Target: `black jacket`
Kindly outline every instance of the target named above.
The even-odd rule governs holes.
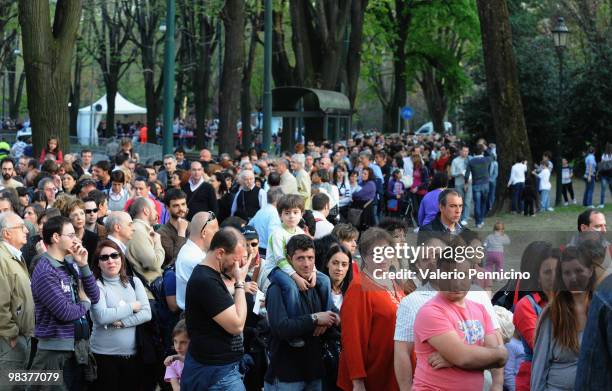
[[[191,191],[189,183],[185,184],[182,189],[187,195],[188,204],[189,212],[188,210],[187,220],[191,221],[192,218],[196,213],[204,211],[211,211],[217,215],[218,213],[218,201],[214,189],[210,183],[204,182],[193,192]]]
[[[419,232],[437,232],[450,233],[450,231],[445,227],[441,221],[440,213],[439,211],[435,218],[429,223],[419,228]],[[457,225],[459,229],[454,232],[458,233],[470,230],[465,227],[463,227],[458,221]]]
[[[310,381],[323,378],[325,373],[322,357],[323,351],[321,337],[313,337],[315,326],[311,314],[322,311],[321,300],[315,288],[299,293],[299,303],[300,315],[291,319],[287,313],[284,296],[281,287],[273,281],[266,294],[266,306],[271,334],[269,343],[270,363],[264,379],[268,382],[274,384],[275,379],[284,382]],[[299,338],[304,340],[304,346],[297,348],[291,347],[287,341]],[[297,285],[291,281],[291,288],[298,290]],[[277,268],[271,273],[285,273]]]

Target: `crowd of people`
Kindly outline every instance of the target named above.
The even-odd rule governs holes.
[[[471,277],[471,271],[503,271],[505,247],[512,242],[500,221],[487,234],[468,228],[473,209],[474,227],[481,228],[493,202],[498,179],[496,146],[479,139],[470,157],[470,148],[454,136],[406,137],[374,135],[335,144],[307,142],[275,158],[253,149],[215,157],[205,148],[190,162],[181,148],[151,164],[141,163],[129,140],[120,142],[116,155],[94,162],[92,150],[83,149],[78,155],[60,151],[57,138],[52,138],[40,159],[4,157],[0,163],[0,368],[14,370],[63,370],[63,389],[284,390],[607,390],[611,384],[612,278],[607,275],[612,248],[606,238],[606,220],[603,211],[590,207],[578,216],[578,234],[561,248],[548,241],[535,241],[525,246],[519,268],[532,278],[509,281],[496,293],[489,278]],[[401,244],[439,249],[438,256],[423,252],[410,265],[397,256],[376,257],[380,248],[391,248]],[[513,166],[510,181],[515,211],[526,199],[523,185],[528,168]],[[448,253],[461,247],[486,248],[485,253],[464,263]],[[542,187],[551,171],[550,158],[533,171]],[[587,165],[587,182],[597,175],[605,177],[606,164]],[[414,278],[383,278],[403,269],[412,269]],[[538,210],[548,210],[547,194],[540,193]],[[435,278],[453,272],[465,272],[457,278]]]

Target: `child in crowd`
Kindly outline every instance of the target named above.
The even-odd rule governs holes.
[[[519,367],[525,356],[523,345],[512,321],[513,319],[513,314],[502,306],[494,306],[494,309],[498,317],[500,325],[500,329],[503,341],[508,352],[508,357],[504,369],[504,391],[515,391],[515,378],[518,372]]]
[[[576,201],[572,183],[573,177],[573,167],[569,165],[568,160],[564,158],[562,160],[562,193],[564,200],[564,206],[568,206],[570,199],[568,197],[568,193],[571,198],[571,202],[575,205],[577,203]]]
[[[487,271],[499,271],[504,269],[504,246],[510,245],[510,238],[505,233],[505,228],[503,222],[497,221],[494,225],[494,229],[493,233],[487,236],[484,243],[486,251],[486,262],[485,267]]]
[[[526,175],[525,186],[522,193],[522,196],[524,204],[524,216],[535,216],[536,206],[536,202],[538,197],[536,189],[536,181],[537,177],[533,174],[528,174],[530,175]]]
[[[169,356],[164,360],[164,365],[166,366],[166,370],[164,378],[165,381],[170,383],[173,391],[180,391],[180,381],[184,365],[184,361],[189,345],[190,340],[187,331],[185,320],[181,319],[175,326],[172,333],[174,348],[177,354]]]
[[[389,215],[396,216],[401,209],[401,205],[405,190],[405,186],[401,179],[402,175],[400,169],[395,169],[397,170],[393,171],[392,177],[389,181],[387,188],[387,210],[389,213]]]

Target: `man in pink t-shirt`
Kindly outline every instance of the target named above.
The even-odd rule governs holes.
[[[463,272],[466,278],[451,278],[439,281],[441,290],[436,296],[421,308],[416,317],[414,328],[415,339],[416,367],[412,390],[461,391],[471,391],[482,390],[484,381],[483,369],[503,367],[507,358],[507,353],[503,345],[499,343],[489,315],[482,305],[465,299],[470,283],[468,276],[469,261],[459,263],[452,260],[442,258],[437,262],[441,272]],[[500,385],[493,385],[491,391],[501,391]]]

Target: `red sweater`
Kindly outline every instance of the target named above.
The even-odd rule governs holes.
[[[340,314],[342,327],[342,333],[341,337],[342,351],[340,357],[338,378],[337,385],[344,390],[353,390],[352,380],[363,379],[367,390],[383,390],[390,391],[399,390],[394,371],[394,336],[397,306],[403,296],[403,292],[396,292],[394,301],[388,292],[372,282],[370,278],[364,274],[358,280],[353,280],[345,295]]]
[[[516,329],[525,340],[530,348],[533,349],[534,345],[535,331],[538,318],[531,303],[527,297],[523,297],[518,302],[515,307],[513,319],[513,323]],[[515,381],[515,391],[530,391],[531,361],[524,360],[520,365]],[[546,304],[543,298],[537,293],[533,293],[532,295],[536,303],[537,303],[543,308]]]

